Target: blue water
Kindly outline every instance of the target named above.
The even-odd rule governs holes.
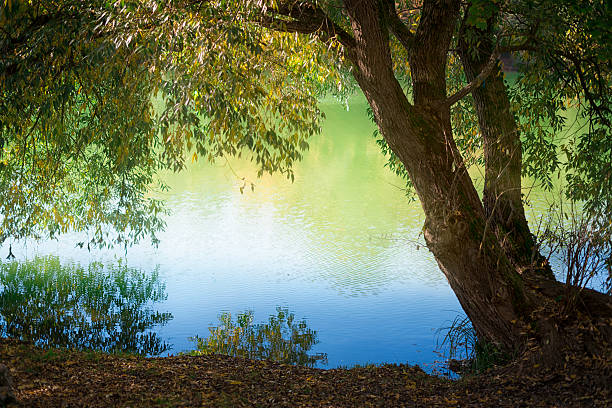
[[[278,306],[286,307],[318,334],[319,343],[312,348],[313,353],[327,353],[328,361],[324,368],[371,363],[409,363],[431,368],[440,357],[436,352],[437,331],[463,312],[431,254],[422,245],[421,231],[423,218],[419,203],[408,199],[401,189],[404,183],[384,167],[385,160],[372,137],[373,125],[367,118],[364,101],[353,101],[349,111],[335,103],[323,104],[327,115],[323,134],[314,138],[303,162],[296,166],[294,184],[279,176],[257,179],[255,166],[246,161],[222,161],[212,164],[199,162],[191,164],[184,173],[164,175],[172,190],[167,193],[154,193],[165,199],[172,213],[167,219],[167,229],[159,237],[162,243],[156,248],[145,242],[132,247],[101,251],[74,247],[83,237],[78,234],[67,235],[56,241],[6,242],[0,249],[0,255],[8,253],[9,243],[19,260],[47,254],[58,255],[63,262],[77,262],[85,265],[92,261],[110,262],[123,257],[129,266],[147,271],[159,270],[161,280],[166,284],[167,301],[153,305],[158,310],[172,313],[173,319],[166,325],[155,329],[160,337],[172,345],[171,354],[193,349],[192,335],[207,336],[209,327],[218,325],[218,315],[223,312],[237,313],[253,310],[256,322],[265,322]],[[256,183],[255,192],[240,193],[241,177]]]

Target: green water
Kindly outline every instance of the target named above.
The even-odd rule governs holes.
[[[167,219],[167,230],[159,235],[161,242],[157,249],[144,242],[127,250],[92,251],[74,246],[83,239],[77,234],[64,236],[58,241],[13,243],[13,252],[21,259],[48,254],[58,255],[62,262],[74,261],[86,265],[94,261],[110,263],[117,258],[124,258],[124,264],[148,273],[158,271],[156,278],[165,288],[165,297],[138,306],[144,310],[154,310],[172,317],[150,325],[138,333],[154,333],[160,344],[171,346],[170,353],[187,352],[199,345],[190,339],[216,333],[211,327],[228,327],[227,316],[249,316],[255,328],[263,328],[280,310],[290,310],[314,337],[307,344],[308,356],[327,356],[308,360],[315,365],[328,368],[368,363],[405,362],[431,367],[440,356],[436,353],[436,330],[449,324],[462,310],[430,253],[424,248],[420,233],[424,218],[419,203],[408,200],[403,190],[404,182],[383,166],[386,162],[372,136],[374,126],[367,116],[364,99],[354,98],[348,111],[340,104],[331,101],[322,105],[327,117],[322,134],[313,138],[303,161],[296,165],[294,184],[282,176],[256,177],[257,168],[246,160],[190,163],[185,172],[164,175],[171,188],[169,192],[155,194],[164,198],[172,213]],[[256,185],[253,192],[248,188],[241,194],[243,179]],[[8,253],[7,242],[0,253]]]

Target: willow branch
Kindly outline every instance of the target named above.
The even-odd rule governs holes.
[[[475,89],[481,85],[491,73],[496,66],[500,52],[496,49],[491,55],[488,62],[483,68],[479,74],[468,84],[463,88],[454,94],[449,97],[445,102],[446,106],[450,107],[462,99],[469,94]]]
[[[527,40],[521,44],[505,46],[502,46],[498,47],[498,54],[524,51],[537,51],[537,49],[534,45],[534,43],[535,39],[533,40]]]
[[[350,52],[355,48],[355,41],[353,37],[331,19],[327,15],[322,9],[314,5],[308,4],[292,4],[294,5],[281,4],[276,9],[263,13],[257,22],[267,28],[277,31],[293,33],[312,34],[317,34],[323,42],[328,42],[332,40],[336,40]]]

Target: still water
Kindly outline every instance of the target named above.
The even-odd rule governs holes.
[[[159,193],[172,211],[157,249],[146,242],[125,250],[96,251],[75,247],[82,237],[72,234],[50,242],[12,242],[12,248],[19,261],[40,255],[57,255],[62,263],[79,263],[85,268],[92,262],[111,263],[121,257],[124,265],[150,273],[157,272],[156,278],[164,285],[165,295],[149,306],[173,317],[145,328],[170,347],[163,355],[193,350],[196,346],[193,337],[205,338],[228,314],[247,316],[260,327],[282,310],[290,312],[316,334],[318,342],[308,347],[313,355],[326,355],[326,359],[317,359],[314,365],[325,368],[370,363],[405,362],[430,368],[439,357],[436,353],[436,330],[447,325],[462,310],[430,253],[418,244],[424,217],[418,203],[409,201],[402,190],[403,182],[384,167],[385,161],[371,134],[375,128],[368,118],[363,100],[354,99],[349,108],[332,101],[321,105],[327,116],[322,134],[312,139],[304,160],[296,166],[294,184],[280,176],[256,178],[256,168],[247,161],[219,161],[213,165],[202,162],[192,163],[185,172],[165,176],[172,191]],[[255,183],[255,190],[240,192],[243,177]],[[3,259],[9,251],[7,242],[0,250]]]

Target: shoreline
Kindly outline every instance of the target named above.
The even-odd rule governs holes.
[[[457,380],[450,380],[427,374],[417,366],[387,365],[324,370],[220,355],[193,356],[145,357],[133,355],[115,355],[89,351],[75,351],[51,348],[45,349],[18,340],[0,339],[0,362],[9,368],[18,402],[8,406],[23,407],[233,407],[419,407],[439,406],[508,407],[521,406],[554,407],[611,406],[612,394],[606,385],[606,374],[594,366],[578,375],[570,371],[566,373],[534,372],[522,374],[511,367]],[[593,381],[599,375],[599,382]]]

